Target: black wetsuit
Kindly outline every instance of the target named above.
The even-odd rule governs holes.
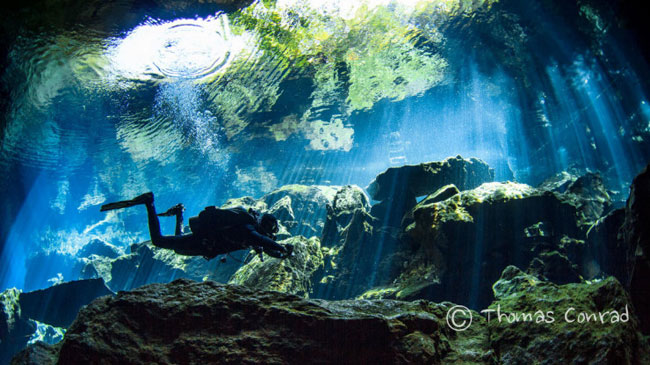
[[[183,221],[182,213],[176,214],[176,236],[162,236],[158,217],[153,202],[146,204],[148,216],[148,222],[151,240],[154,245],[162,248],[171,249],[180,255],[201,256],[210,259],[222,254],[252,247],[261,249],[271,256],[281,258],[287,252],[285,248],[266,235],[258,225],[253,223],[254,219],[246,224],[241,224],[224,227],[217,225],[211,227],[207,232],[182,234]]]

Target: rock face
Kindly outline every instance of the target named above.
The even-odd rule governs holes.
[[[98,297],[113,294],[104,284],[103,279],[90,279],[68,282],[56,285],[49,288],[20,294],[19,299],[19,304],[22,312],[22,316],[52,325],[56,327],[67,327],[71,324],[80,308]]]
[[[396,265],[402,261],[395,257],[400,245],[397,229],[388,228],[376,228],[377,220],[368,213],[369,207],[367,198],[360,188],[353,186],[346,186],[337,192],[332,205],[328,206],[328,213],[321,240],[324,251],[324,266],[313,275],[314,296],[318,298],[331,299],[346,299],[355,297],[371,287],[386,284],[386,280],[392,280],[397,271]]]
[[[445,185],[453,184],[460,190],[472,189],[485,182],[493,181],[494,173],[483,161],[473,158],[467,160],[458,155],[457,157],[438,162],[434,162],[390,168],[376,177],[370,184],[367,189],[372,199],[381,201],[381,203],[374,205],[371,214],[377,218],[382,226],[390,226],[399,227],[404,214],[415,206],[417,197],[431,194]]]
[[[624,222],[621,229],[626,248],[631,247],[636,254],[630,285],[630,291],[634,304],[638,311],[642,329],[646,334],[650,332],[650,287],[647,282],[650,275],[650,228],[648,222],[650,222],[650,164],[633,180],[626,208]]]
[[[248,208],[253,208],[259,211],[272,214],[277,218],[281,225],[278,237],[283,238],[301,235],[308,238],[314,236],[319,237],[324,225],[326,214],[326,206],[332,203],[338,187],[334,186],[311,186],[294,184],[285,186],[265,195],[259,199],[248,197],[228,200],[221,208],[240,206]]]
[[[572,264],[581,250],[580,243],[570,239],[581,234],[576,225],[577,210],[576,206],[557,194],[538,190],[526,185],[510,183],[486,183],[475,189],[461,192],[441,201],[425,199],[414,208],[413,213],[414,222],[406,228],[406,232],[414,247],[398,277],[384,292],[387,296],[401,299],[424,298],[436,301],[448,300],[476,308],[483,308],[492,301],[491,284],[497,280],[505,267],[512,264],[522,267],[529,267],[532,272],[545,275],[549,279],[580,281],[579,269]]]
[[[266,257],[263,262],[257,255],[249,262],[241,267],[231,278],[229,283],[240,285],[256,290],[273,290],[297,295],[308,298],[312,290],[311,277],[316,270],[323,265],[323,256],[318,238],[314,237],[307,239],[301,236],[297,236],[280,242],[282,244],[291,244],[294,248],[292,257],[285,259]]]
[[[582,363],[639,364],[648,362],[648,347],[641,335],[630,298],[621,284],[612,277],[594,284],[569,284],[560,286],[540,280],[522,272],[513,265],[505,269],[501,278],[494,284],[496,300],[489,306],[490,314],[488,325],[493,348],[499,359],[499,363],[555,363],[559,364]]]
[[[9,362],[12,356],[26,346],[29,339],[36,329],[36,324],[28,318],[22,314],[19,302],[20,291],[16,289],[8,289],[0,294],[0,363],[4,364]]]
[[[404,363],[408,362],[431,363],[458,361],[472,363],[488,363],[493,356],[488,346],[488,336],[480,316],[474,320],[480,325],[469,331],[456,333],[446,326],[444,316],[449,306],[425,302],[371,301],[307,301],[296,296],[276,292],[254,291],[238,286],[225,286],[210,282],[198,283],[181,279],[168,284],[153,284],[128,292],[122,292],[113,298],[105,297],[84,308],[59,345],[57,361],[61,363],[125,363],[206,363]],[[15,363],[37,357],[32,347],[17,358]],[[41,360],[52,352],[46,346]]]
[[[132,291],[98,299],[83,309],[60,343],[54,346],[35,345],[18,354],[13,364],[95,363],[118,364],[127,362],[132,364],[221,363],[442,363],[483,364],[528,362],[553,364],[576,363],[640,364],[648,361],[648,345],[642,340],[633,308],[622,286],[612,278],[593,284],[569,284],[560,286],[540,280],[510,265],[495,286],[496,301],[482,315],[473,311],[454,315],[454,324],[471,320],[471,325],[464,331],[454,332],[446,322],[453,303],[437,304],[422,300],[410,302],[391,300],[356,300],[340,301],[306,300],[297,296],[271,291],[261,291],[210,282],[198,283],[183,279],[167,284],[151,284]],[[605,313],[607,319],[603,322],[578,322],[580,313]],[[540,311],[545,321],[537,321]]]
[[[93,256],[81,271],[81,278],[102,278],[110,289],[114,291],[127,290],[151,283],[166,282],[183,277],[199,281],[209,279],[227,281],[228,277],[235,271],[236,267],[230,270],[221,268],[221,263],[217,260],[208,261],[200,257],[193,257],[178,255],[172,251],[155,247],[148,242],[131,245],[131,253],[113,259],[99,256]]]

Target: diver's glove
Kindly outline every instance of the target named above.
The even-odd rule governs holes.
[[[286,258],[294,256],[293,255],[293,245],[289,244],[286,244],[285,247],[286,252],[282,255],[282,259],[286,259]]]
[[[257,253],[259,257],[261,262],[264,262],[263,252],[264,252],[262,247],[258,246],[253,246],[253,250]]]

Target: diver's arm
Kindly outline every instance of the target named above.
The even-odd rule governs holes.
[[[256,246],[260,246],[264,248],[266,253],[267,250],[274,251],[278,251],[282,253],[286,252],[285,247],[279,244],[270,238],[261,234],[254,229],[256,228],[252,225],[246,225],[245,227],[248,234],[247,240],[251,245]]]

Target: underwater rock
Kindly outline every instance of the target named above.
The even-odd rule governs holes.
[[[391,167],[377,176],[370,184],[367,189],[372,199],[381,201],[391,197],[394,191],[405,190],[408,196],[416,197],[430,194],[442,187],[449,184],[454,184],[460,191],[474,188],[485,182],[493,181],[494,176],[493,172],[486,163],[476,158],[464,159],[460,156],[448,158],[442,161],[425,163],[417,165],[407,165],[399,167]]]
[[[650,164],[634,179],[630,189],[630,193],[625,211],[625,217],[621,232],[626,246],[635,252],[635,261],[630,286],[630,293],[641,323],[642,331],[646,334],[650,333],[650,287],[648,283],[650,276],[650,226],[647,222],[650,222]]]
[[[602,217],[591,226],[587,233],[586,243],[587,243],[587,253],[585,259],[583,276],[588,279],[603,275],[613,275],[627,288],[629,288],[635,258],[634,253],[635,247],[627,245],[620,230],[625,218],[625,209],[617,209]]]
[[[356,297],[368,289],[377,286],[385,285],[397,275],[403,261],[399,232],[396,228],[386,227],[379,229],[374,227],[376,219],[362,209],[355,209],[348,225],[340,229],[337,234],[323,237],[334,240],[334,242],[322,243],[323,247],[329,247],[325,252],[323,269],[314,274],[314,297],[328,299],[348,299]]]
[[[269,193],[258,199],[247,197],[228,200],[221,208],[228,208],[238,206],[255,209],[263,213],[271,213],[278,219],[280,227],[279,239],[302,235],[306,237],[320,236],[325,221],[327,204],[332,204],[335,195],[338,190],[338,186],[310,185],[302,185],[294,184],[284,186]]]
[[[565,195],[570,195],[580,198],[578,199],[579,205],[578,210],[581,216],[581,221],[578,223],[590,225],[609,211],[612,205],[611,198],[607,191],[599,174],[593,173],[587,173],[570,184],[567,188]]]
[[[36,328],[35,322],[30,320],[22,313],[19,301],[20,290],[12,288],[0,293],[0,364],[4,364],[8,363],[13,355],[25,347]]]
[[[483,312],[487,319],[491,342],[499,363],[551,363],[555,364],[584,363],[640,364],[648,362],[648,345],[642,337],[630,298],[621,284],[613,277],[594,283],[558,285],[538,279],[522,272],[514,266],[508,266],[501,277],[494,285],[494,295],[497,299]]]
[[[422,205],[435,203],[441,201],[443,201],[461,192],[456,187],[453,183],[442,187],[432,194],[429,195],[423,199],[420,203]],[[404,229],[413,223],[413,210],[412,208],[403,218],[400,226]]]
[[[239,286],[218,284],[212,281],[201,283],[180,279],[168,284],[152,284],[130,292],[120,292],[117,296],[100,298],[84,308],[59,345],[31,347],[17,356],[13,364],[35,363],[33,359],[46,359],[39,364],[48,364],[53,351],[58,363],[232,363],[451,363],[491,363],[494,356],[490,348],[484,319],[474,311],[474,326],[464,332],[454,332],[446,325],[445,316],[450,304],[436,304],[424,301],[409,302],[391,301],[350,301],[332,302],[317,300],[306,300],[297,296],[271,291],[257,291]]]
[[[460,191],[474,188],[485,182],[493,181],[494,173],[485,162],[475,158],[464,159],[460,156],[448,158],[442,161],[403,166],[390,168],[378,175],[370,184],[367,189],[372,199],[382,201],[372,207],[371,214],[379,219],[382,226],[390,226],[399,227],[405,213],[412,209],[416,204],[416,197],[432,194],[445,185],[454,184]]]
[[[88,243],[79,250],[76,255],[79,258],[87,258],[92,255],[96,255],[104,257],[112,258],[116,258],[124,253],[117,247],[109,243],[97,238],[95,238]]]
[[[164,249],[153,246],[149,241],[139,244],[132,244],[131,253],[114,259],[94,256],[87,264],[82,271],[82,277],[87,278],[101,277],[112,291],[129,290],[146,284],[168,282],[178,278],[187,278],[199,281],[210,279],[226,282],[241,264],[238,258],[227,264],[222,263],[218,260],[212,260],[208,261],[201,257],[185,256],[177,254],[171,250]],[[237,252],[232,255],[245,255],[245,252]]]
[[[292,257],[285,259],[272,258],[267,256],[263,262],[257,255],[249,262],[240,268],[231,278],[228,283],[240,285],[257,290],[273,290],[297,295],[308,298],[311,291],[311,277],[315,270],[323,265],[323,255],[321,251],[319,239],[315,237],[308,239],[301,236],[296,236],[280,242],[282,244],[291,244],[294,248]]]
[[[555,193],[537,190],[527,185],[509,182],[505,183],[486,183],[475,189],[461,192],[443,201],[431,203],[424,199],[413,211],[414,223],[407,227],[406,232],[416,247],[416,252],[411,256],[394,283],[389,286],[389,297],[404,299],[422,298],[437,301],[447,300],[475,308],[486,307],[492,299],[491,284],[499,278],[503,269],[510,264],[527,268],[534,258],[544,252],[557,251],[567,257],[570,253],[563,241],[582,234],[576,225],[577,213],[575,205]],[[547,232],[531,235],[531,228],[541,222]]]
[[[325,247],[335,247],[343,245],[342,231],[349,225],[356,211],[360,210],[367,213],[370,207],[367,197],[361,188],[357,186],[348,185],[340,189],[336,194],[331,204],[326,205],[327,214],[321,237],[321,245]]]
[[[323,266],[313,276],[314,297],[328,299],[348,299],[353,298],[369,288],[384,284],[398,273],[397,266],[403,261],[396,257],[400,246],[399,233],[395,228],[388,227],[378,228],[377,220],[368,213],[369,208],[368,199],[363,191],[358,186],[347,186],[339,189],[332,205],[328,205],[327,219],[323,231],[321,242],[324,254]]]
[[[103,279],[89,279],[63,283],[45,289],[21,293],[19,297],[19,302],[22,312],[22,316],[58,327],[66,327],[70,325],[75,318],[80,308],[89,303],[97,297],[114,294],[104,284]]]
[[[58,350],[59,346],[55,345],[53,346],[44,342],[36,342],[16,354],[11,360],[11,364],[23,364],[44,365],[49,364],[53,365],[57,363]]]
[[[559,284],[576,283],[582,281],[577,265],[572,263],[567,256],[556,251],[552,251],[550,252],[543,252],[532,260],[529,265],[527,272],[540,278]]]
[[[559,196],[569,200],[578,207],[579,219],[578,224],[587,228],[593,224],[601,217],[609,213],[613,205],[612,199],[604,184],[603,180],[600,174],[587,171],[580,175],[578,171],[572,169],[571,173],[564,171],[548,179],[538,186],[538,189],[560,193]]]
[[[279,201],[284,199],[283,206],[290,207],[290,209],[286,208],[279,209],[283,214],[278,218],[282,224],[286,226],[289,233],[293,236],[301,235],[308,238],[313,236],[320,237],[325,221],[327,214],[326,208],[327,204],[332,204],[339,187],[318,185],[311,186],[294,184],[285,186],[263,196],[260,200],[264,202],[272,210]]]

